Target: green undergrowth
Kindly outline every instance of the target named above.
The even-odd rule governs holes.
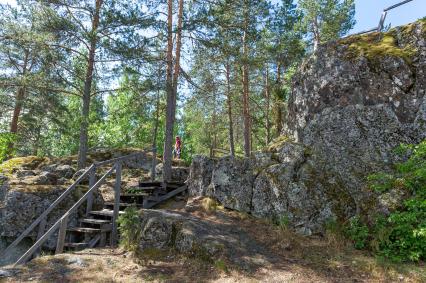
[[[348,223],[346,228],[348,237],[352,240],[356,248],[362,249],[369,248],[377,254],[394,262],[401,262],[408,261],[417,262],[426,260],[426,140],[417,145],[403,145],[396,151],[403,156],[409,156],[405,162],[397,164],[392,172],[371,174],[368,179],[370,184],[371,189],[379,194],[389,193],[393,190],[402,190],[406,195],[397,207],[388,215],[377,215],[374,220],[368,222],[360,216],[355,217]]]
[[[11,155],[13,155],[13,152],[10,152],[10,144],[14,142],[16,140],[16,136],[10,133],[0,133],[0,163],[5,160]]]
[[[140,214],[137,208],[132,206],[125,209],[125,213],[119,216],[118,221],[117,220],[119,226],[118,228],[120,232],[120,245],[125,249],[134,252],[138,250],[141,233],[142,232],[140,222]]]

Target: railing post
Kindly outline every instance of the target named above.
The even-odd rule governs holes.
[[[114,198],[114,206],[112,226],[111,242],[111,246],[114,247],[117,245],[118,237],[117,225],[117,221],[119,213],[120,198],[121,184],[121,178],[122,164],[119,160],[119,162],[116,162],[115,167],[116,175],[116,179],[114,193],[115,191]]]
[[[89,190],[95,185],[96,181],[96,167],[94,166],[89,175]],[[88,196],[87,203],[86,211],[86,215],[90,215],[88,214],[92,211],[93,203],[93,192],[90,192]]]
[[[153,146],[152,151],[152,159],[151,176],[151,181],[154,181],[156,177],[156,162],[157,150],[156,146]]]
[[[47,222],[46,217],[44,217],[39,224],[38,229],[37,237],[36,241],[37,241],[42,237],[45,232],[45,230]],[[35,253],[37,257],[41,252],[41,247],[35,252]]]
[[[63,252],[65,239],[67,226],[68,224],[68,214],[66,214],[62,219],[60,224],[60,228],[59,228],[57,244],[55,254],[58,254]]]

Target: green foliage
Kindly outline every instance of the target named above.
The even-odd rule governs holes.
[[[0,133],[0,163],[4,161],[7,158],[13,155],[13,152],[10,152],[10,150],[9,145],[14,142],[16,141],[16,137],[14,134],[8,133]]]
[[[303,14],[303,19],[301,23],[301,28],[311,34],[314,39],[317,35],[322,43],[334,39],[336,39],[346,34],[355,24],[354,15],[355,17],[355,5],[354,0],[298,0],[299,6]]]
[[[131,251],[136,251],[138,247],[141,235],[141,231],[140,218],[139,212],[136,207],[131,206],[131,207],[126,208],[125,213],[119,216],[118,220],[120,235],[120,245],[124,248]]]
[[[409,196],[401,205],[399,209],[390,213],[388,217],[378,216],[375,222],[371,229],[371,236],[370,246],[379,254],[396,262],[407,261],[417,261],[426,259],[426,140],[417,145],[404,145],[395,150],[400,154],[409,156],[406,161],[396,165],[394,172],[372,174],[368,179],[371,188],[380,193],[386,192],[392,189],[404,190]],[[362,244],[365,239],[365,227],[357,220],[354,224],[351,232],[358,235],[355,240],[361,244],[360,247],[366,245]]]
[[[386,220],[386,229],[382,222],[379,230],[383,236],[378,246],[379,254],[397,262],[406,261],[415,261],[424,260],[426,257],[426,199],[413,198],[405,202],[405,210],[392,213]]]
[[[364,224],[358,216],[354,216],[356,217],[351,218],[345,230],[345,233],[348,238],[351,239],[356,249],[362,249],[366,247],[368,245],[369,229],[366,224]]]

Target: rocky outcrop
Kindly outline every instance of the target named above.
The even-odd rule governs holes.
[[[211,182],[214,165],[214,161],[206,156],[198,155],[194,156],[189,170],[189,178],[191,181],[188,185],[188,190],[191,195],[207,196],[208,194],[207,189]]]
[[[289,98],[287,123],[282,137],[263,152],[257,153],[250,159],[239,160],[227,157],[216,161],[209,161],[197,156],[192,166],[188,183],[193,195],[207,195],[215,198],[226,207],[247,212],[259,217],[279,218],[286,217],[294,228],[305,234],[321,232],[324,223],[330,219],[346,220],[358,212],[369,213],[379,207],[383,213],[391,209],[386,207],[385,196],[380,196],[366,189],[366,177],[373,172],[386,171],[400,159],[393,151],[400,143],[417,143],[426,138],[426,39],[426,25],[423,20],[410,25],[394,29],[387,33],[352,37],[321,46],[318,51],[302,65],[294,78],[292,91]],[[200,176],[201,172],[211,172],[208,176]]]
[[[187,179],[189,175],[189,169],[188,167],[178,166],[174,166],[172,167],[171,176],[171,181],[175,182],[184,183]],[[156,179],[158,180],[162,180],[163,176],[162,177],[163,171],[163,163],[161,163],[156,166]]]
[[[260,259],[273,261],[277,259],[265,250],[263,246],[251,235],[236,223],[237,220],[223,213],[216,213],[214,218],[210,219],[203,217],[199,217],[189,213],[163,210],[140,210],[141,217],[140,226],[141,234],[139,242],[139,248],[142,253],[146,250],[153,249],[165,250],[170,249],[174,249],[187,256],[201,258],[208,261],[224,257],[241,267],[248,269],[258,267]]]

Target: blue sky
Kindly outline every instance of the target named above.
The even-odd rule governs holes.
[[[349,33],[354,33],[373,28],[378,25],[381,13],[383,9],[397,3],[403,0],[355,0],[356,6],[356,18],[357,22],[355,28]],[[411,22],[426,16],[426,0],[413,0],[413,1],[389,12],[387,17],[386,24],[391,23],[393,27]],[[0,0],[0,3],[14,3],[16,0]],[[282,0],[273,0],[273,2],[279,2]]]
[[[400,0],[355,0],[356,6],[356,17],[357,23],[351,33],[354,33],[372,28],[378,25],[381,13],[383,9],[402,1]],[[387,16],[385,24],[391,23],[392,27],[398,26],[404,24],[409,23],[426,16],[426,0],[413,0],[413,1],[390,11]]]

